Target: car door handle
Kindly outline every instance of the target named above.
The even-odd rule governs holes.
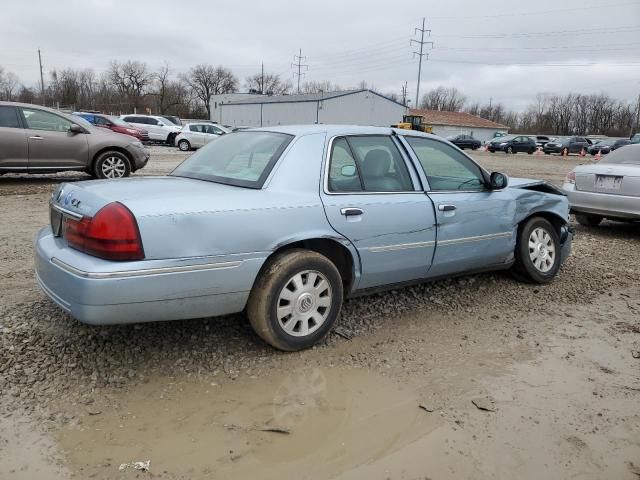
[[[349,217],[350,216],[358,216],[363,214],[364,212],[362,209],[353,207],[348,207],[350,208],[343,208],[340,210],[342,215]]]
[[[441,204],[439,205],[438,206],[438,210],[444,212],[457,210],[455,205],[447,204]]]
[[[29,139],[40,140],[44,139],[43,138],[42,136],[30,136]]]

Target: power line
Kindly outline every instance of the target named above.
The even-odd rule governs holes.
[[[420,32],[420,41],[413,39],[410,40],[410,44],[417,43],[420,47],[419,53],[414,51],[414,55],[418,55],[419,58],[418,75],[416,93],[416,99],[415,108],[418,108],[419,104],[419,95],[421,78],[422,62],[424,56],[428,57],[428,53],[423,53],[424,45],[429,43],[433,48],[433,41],[424,41],[424,35],[426,31],[430,36],[431,30],[425,29],[425,19],[423,16],[422,24],[422,28],[415,28],[414,33]]]
[[[294,55],[294,59],[298,63],[293,63],[292,66],[297,68],[297,74],[294,70],[294,75],[297,75],[297,93],[300,94],[300,81],[302,74],[302,68],[308,69],[308,65],[301,63],[307,58],[302,56],[302,51],[300,47],[299,55]]]

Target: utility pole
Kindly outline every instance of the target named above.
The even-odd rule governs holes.
[[[41,93],[43,106],[45,103],[44,82],[43,71],[42,61],[41,57],[41,53],[40,49],[38,49],[39,67],[40,71],[41,87]]]
[[[405,106],[407,106],[407,81],[405,81],[402,87],[402,104]]]
[[[261,94],[264,95],[264,63],[262,63],[261,66]]]
[[[300,94],[300,81],[302,73],[302,68],[308,68],[308,65],[301,63],[307,58],[302,56],[302,49],[299,50],[299,55],[294,55],[295,63],[292,64],[293,67],[297,67],[297,72],[294,71],[294,75],[297,75],[297,93]]]
[[[419,52],[414,51],[413,54],[418,55],[419,59],[418,78],[417,83],[415,108],[419,108],[419,93],[420,89],[421,75],[422,63],[423,57],[428,57],[428,53],[423,53],[424,45],[429,44],[433,48],[433,41],[424,41],[425,33],[426,31],[430,36],[431,30],[425,28],[425,18],[423,18],[422,23],[422,28],[415,28],[414,35],[420,32],[420,40],[411,39],[410,44],[414,43],[420,46]]]

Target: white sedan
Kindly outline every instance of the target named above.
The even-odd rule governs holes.
[[[175,145],[182,151],[188,151],[199,148],[222,135],[232,131],[220,125],[204,122],[200,123],[189,123],[183,126],[182,131],[175,137]]]

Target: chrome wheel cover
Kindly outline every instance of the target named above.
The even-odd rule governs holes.
[[[306,270],[296,274],[288,280],[279,294],[276,309],[277,322],[287,334],[298,337],[303,337],[311,334],[319,329],[328,317],[332,302],[332,293],[330,283],[322,273],[312,270]]]
[[[181,140],[178,144],[180,150],[183,151],[188,151],[189,149],[189,144],[187,141],[183,140]]]
[[[106,178],[121,178],[125,176],[126,170],[126,165],[125,161],[121,158],[116,156],[112,156],[106,158],[101,165],[101,171],[102,175]]]
[[[545,228],[537,227],[531,232],[528,243],[530,258],[535,268],[542,273],[546,273],[550,271],[555,263],[556,253],[556,248],[553,241],[553,238]]]

